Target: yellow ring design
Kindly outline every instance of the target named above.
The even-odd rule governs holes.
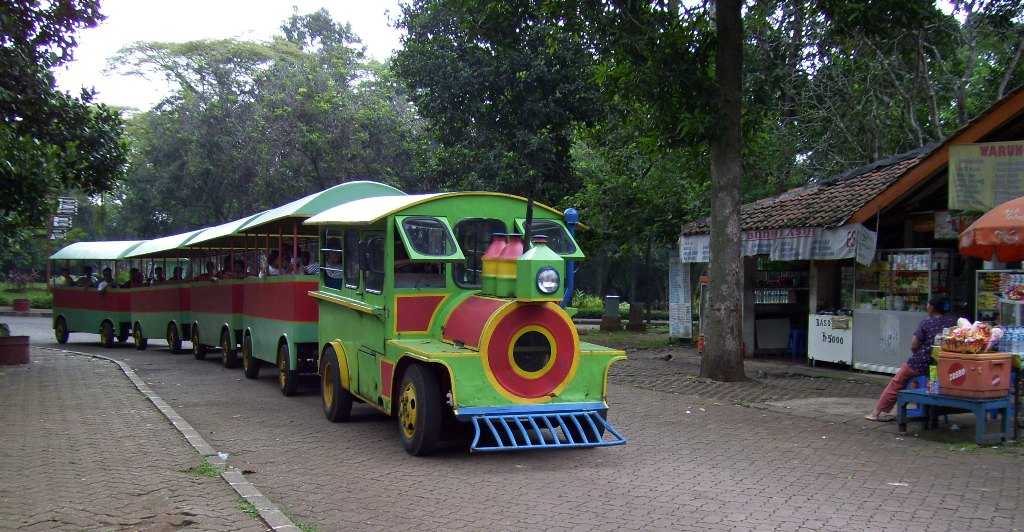
[[[548,373],[554,365],[558,355],[555,341],[550,331],[543,327],[535,325],[531,325],[522,328],[511,337],[507,354],[510,365],[514,372],[521,377],[528,379],[537,379],[542,377]],[[542,368],[536,371],[527,371],[519,367],[514,358],[514,348],[517,341],[528,332],[537,332],[543,335],[547,339],[550,351],[548,360]]]
[[[559,395],[575,377],[580,361],[580,342],[577,330],[571,319],[559,305],[549,302],[543,304],[557,315],[569,326],[575,351],[572,355],[572,364],[569,372],[563,382],[556,387],[549,396],[534,398],[527,398],[515,395],[504,388],[492,372],[487,361],[487,355],[492,334],[502,319],[524,303],[516,301],[509,301],[506,305],[502,306],[488,318],[482,331],[479,352],[481,353],[480,362],[484,373],[492,387],[501,396],[516,404],[540,404],[550,402],[553,396]]]

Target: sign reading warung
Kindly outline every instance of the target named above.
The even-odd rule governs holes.
[[[1024,141],[957,145],[949,146],[949,210],[987,211],[1002,203],[1024,195]]]

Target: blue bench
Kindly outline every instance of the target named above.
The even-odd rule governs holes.
[[[906,432],[908,422],[911,418],[908,414],[908,407],[912,404],[924,409],[925,414],[923,418],[926,430],[934,427],[939,410],[953,409],[973,413],[975,417],[975,443],[980,444],[998,442],[1012,438],[1011,423],[1013,406],[1011,395],[993,399],[977,399],[957,397],[939,394],[930,394],[924,389],[906,389],[899,391],[897,398],[898,422],[900,432]],[[994,413],[1001,417],[1001,431],[988,434],[988,421],[989,413]]]

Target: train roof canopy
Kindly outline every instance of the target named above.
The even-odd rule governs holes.
[[[268,211],[263,212],[206,229],[192,239],[187,244],[188,247],[204,247],[200,244],[204,244],[208,247],[241,247],[245,242],[245,237],[238,232],[246,223],[263,214]]]
[[[203,229],[193,231],[145,241],[140,245],[125,255],[126,258],[139,258],[146,257],[155,258],[162,257],[166,258],[183,256],[185,254],[182,248],[199,234],[205,230]]]
[[[356,224],[373,223],[389,215],[400,212],[410,207],[444,198],[467,196],[495,196],[509,198],[523,202],[525,207],[526,199],[520,196],[491,192],[448,192],[444,193],[422,194],[415,195],[371,197],[352,201],[326,210],[307,219],[304,223],[308,225],[343,224]],[[561,213],[550,206],[534,202],[536,209],[546,210],[557,215],[561,218]]]
[[[304,219],[341,204],[365,198],[382,197],[405,197],[405,192],[386,184],[370,181],[349,181],[310,195],[257,215],[238,228],[239,232],[251,234],[284,232],[285,223]]]
[[[60,260],[114,260],[122,258],[128,253],[144,242],[139,240],[133,241],[107,241],[79,242],[68,245],[51,255],[49,259]]]

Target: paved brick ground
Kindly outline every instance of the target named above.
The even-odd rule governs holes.
[[[955,452],[949,446],[896,435],[893,424],[833,423],[722,403],[718,400],[658,392],[630,386],[612,385],[612,421],[631,439],[627,446],[597,450],[470,456],[460,447],[424,460],[410,457],[401,450],[393,422],[358,404],[352,424],[332,424],[323,419],[314,387],[308,385],[299,397],[285,398],[277,392],[270,372],[256,382],[245,381],[238,372],[219,369],[216,357],[201,363],[186,355],[171,356],[161,347],[142,353],[123,348],[106,352],[127,361],[217,448],[233,452],[233,464],[254,472],[249,478],[298,520],[323,530],[434,529],[610,530],[617,529],[688,530],[1024,530],[1024,510],[1018,509],[1024,487],[1018,455],[999,451]],[[75,345],[76,350],[100,349],[89,345]]]
[[[182,471],[199,464],[199,457],[163,417],[134,387],[114,364],[90,358],[61,355],[34,349],[32,365],[0,368],[0,529],[15,528],[30,530],[171,530],[183,528],[209,530],[264,530],[263,525],[239,511],[236,495],[218,478],[199,477]]]
[[[1020,448],[959,451],[960,447],[896,434],[896,426],[854,419],[837,422],[733,405],[730,385],[698,387],[679,370],[675,379],[661,377],[674,361],[657,360],[657,353],[634,353],[634,362],[620,367],[612,378],[610,419],[631,439],[627,446],[586,451],[472,455],[457,447],[432,458],[411,458],[402,451],[393,422],[358,404],[353,423],[332,424],[323,419],[314,382],[297,397],[285,398],[278,393],[270,370],[256,382],[246,381],[239,372],[220,369],[216,355],[203,363],[156,346],[142,353],[129,349],[102,350],[88,336],[75,340],[74,349],[99,351],[125,360],[217,448],[231,452],[233,464],[254,472],[249,478],[297,520],[327,530],[432,529],[601,530],[1024,530],[1023,485]],[[858,383],[832,379],[805,379],[766,372],[738,401],[758,401],[777,393],[785,397],[847,396],[860,401],[878,392],[878,382]],[[771,392],[773,384],[787,391]]]
[[[690,395],[727,402],[756,403],[816,397],[877,397],[884,387],[886,379],[837,371],[815,371],[800,367],[788,368],[784,365],[761,362],[755,360],[747,362],[746,372],[750,380],[746,382],[724,383],[699,378],[699,357],[694,349],[678,347],[661,348],[630,351],[628,360],[614,364],[609,374],[614,382],[646,389],[684,395]]]

